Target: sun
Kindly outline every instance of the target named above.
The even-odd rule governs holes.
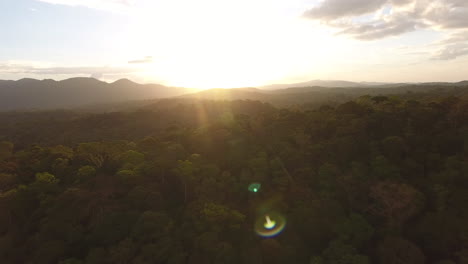
[[[179,1],[189,5],[182,9],[177,5],[164,7],[168,11],[164,13],[142,15],[143,19],[133,26],[132,38],[141,39],[143,35],[146,42],[136,42],[129,47],[143,51],[154,58],[154,63],[143,66],[142,71],[144,75],[169,85],[204,89],[217,88],[251,87],[284,80],[290,76],[315,71],[317,66],[321,64],[321,55],[329,43],[324,42],[325,36],[317,31],[313,37],[303,34],[307,27],[304,21],[295,16],[282,16],[275,13],[258,15],[265,2],[259,1],[256,6],[245,0],[234,1],[227,4],[222,1],[204,0],[195,4],[190,1]],[[174,17],[167,14],[179,14]]]

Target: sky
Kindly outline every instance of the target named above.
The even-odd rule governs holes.
[[[58,80],[74,77],[92,77],[105,81],[127,78],[140,83],[150,83],[197,88],[223,88],[257,86],[275,83],[292,83],[318,79],[378,82],[422,82],[445,81],[453,82],[468,79],[468,0],[463,0],[0,0],[0,79],[16,80],[21,78],[54,79]]]

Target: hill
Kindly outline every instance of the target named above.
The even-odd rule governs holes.
[[[453,82],[437,82],[415,83],[397,83],[375,82],[354,82],[338,80],[314,80],[310,81],[297,83],[285,84],[274,84],[260,87],[261,89],[266,90],[277,90],[289,88],[315,87],[336,88],[392,88],[405,86],[418,85],[429,85],[452,86],[467,86],[468,81]]]
[[[344,88],[355,87],[364,87],[371,86],[388,85],[388,83],[372,82],[354,82],[338,80],[312,80],[310,81],[297,83],[287,84],[274,84],[261,87],[262,89],[271,90],[298,87],[308,87],[312,86],[327,87],[340,87]]]
[[[192,89],[173,87],[169,87],[157,84],[139,84],[126,79],[122,79],[112,83],[103,82],[93,78],[74,78],[58,81],[47,79],[43,80],[29,79],[30,78],[16,81],[0,81],[0,111],[22,109],[39,109],[70,108],[90,104],[119,102],[130,100],[139,100],[157,98],[162,98],[176,96],[195,91]]]
[[[468,86],[467,82],[461,82],[459,83],[432,83],[414,84],[374,87],[376,86],[364,87],[334,88],[320,87],[316,86],[310,87],[300,87],[272,90],[266,90],[251,88],[225,89],[215,89],[207,90],[192,94],[182,95],[181,98],[187,98],[211,100],[256,100],[272,104],[281,107],[286,107],[305,104],[314,105],[319,105],[331,103],[342,103],[366,95],[374,96],[381,95],[399,95],[411,99],[429,98],[443,96],[455,96],[463,98],[468,98]]]
[[[19,110],[37,110],[64,108],[74,108],[82,111],[107,112],[134,110],[147,105],[151,105],[163,98],[201,99],[210,100],[256,100],[272,104],[279,107],[308,104],[314,106],[332,103],[342,103],[366,95],[388,95],[403,94],[407,97],[412,97],[451,96],[467,97],[468,81],[453,83],[431,83],[409,84],[357,83],[342,81],[313,81],[305,83],[282,85],[288,89],[273,85],[260,88],[212,89],[198,92],[194,89],[175,87],[169,87],[157,84],[139,84],[126,79],[122,79],[112,83],[103,82],[92,78],[72,78],[63,81],[26,79],[15,81],[0,81],[0,111]],[[308,85],[313,83],[322,84],[322,86]]]

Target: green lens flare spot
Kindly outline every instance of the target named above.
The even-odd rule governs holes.
[[[251,192],[257,193],[260,189],[261,188],[261,184],[259,183],[253,183],[249,185],[248,190]]]

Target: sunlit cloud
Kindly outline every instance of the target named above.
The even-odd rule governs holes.
[[[152,63],[153,61],[153,57],[151,56],[145,56],[145,57],[141,59],[131,60],[127,63],[132,64],[143,64]]]
[[[356,39],[365,41],[376,40],[402,35],[420,30],[431,30],[441,32],[447,36],[443,42],[436,43],[437,49],[431,59],[446,60],[452,60],[468,54],[468,44],[466,39],[460,38],[460,34],[466,34],[464,30],[468,28],[468,1],[463,0],[348,0],[325,0],[303,13],[304,18],[319,21],[325,25],[338,29],[337,34],[349,36]]]
[[[468,55],[468,31],[458,32],[453,34],[446,38],[434,44],[438,49],[435,53],[432,58],[436,60],[451,60],[456,59],[460,57]]]
[[[339,34],[349,35],[357,39],[364,40],[372,40],[379,39],[391,36],[395,36],[400,35],[404,33],[415,31],[419,28],[424,28],[425,24],[414,19],[410,15],[401,13],[397,15],[393,15],[386,18],[382,18],[381,20],[364,23],[357,23],[351,26],[349,24],[345,26],[343,30],[338,33]]]
[[[308,10],[304,13],[304,17],[314,20],[318,20],[328,25],[343,29],[340,33],[349,35],[358,39],[370,40],[399,35],[409,32],[415,31],[422,28],[430,28],[436,30],[446,30],[463,29],[468,28],[468,1],[456,0],[356,0],[352,1],[346,0],[324,0],[318,5]]]

